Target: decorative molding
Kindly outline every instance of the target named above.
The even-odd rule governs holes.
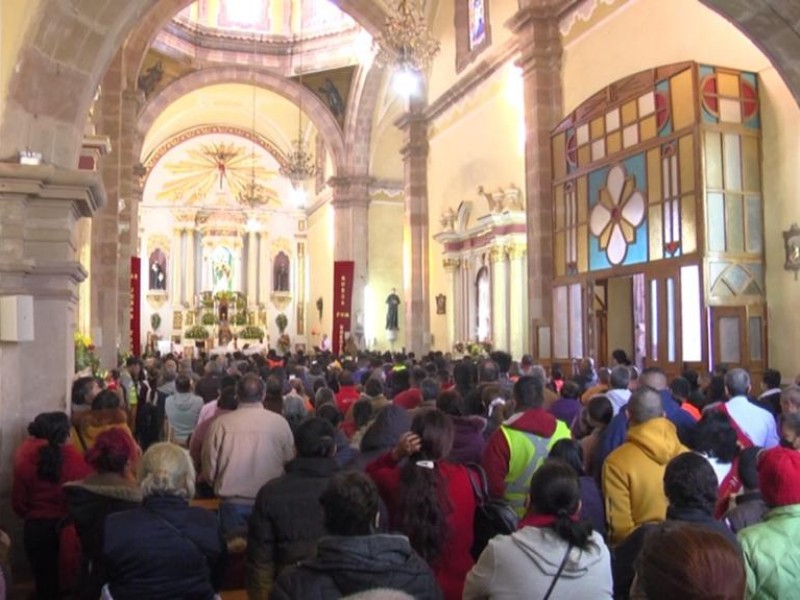
[[[611,6],[619,0],[583,0],[559,19],[559,31],[563,38],[569,36],[576,24],[581,23],[588,23],[594,15],[597,9],[601,6]]]

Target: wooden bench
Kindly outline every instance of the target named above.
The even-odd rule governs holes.
[[[190,501],[190,506],[203,508],[214,512],[218,511],[220,504],[220,498],[195,498]]]

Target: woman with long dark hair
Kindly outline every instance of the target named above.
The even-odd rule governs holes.
[[[69,442],[70,422],[66,414],[62,412],[40,413],[28,427],[29,438],[24,441],[15,454],[12,490],[12,506],[17,515],[24,519],[23,541],[26,554],[32,570],[36,586],[35,599],[46,600],[60,597],[59,570],[59,546],[60,526],[68,513],[66,498],[63,489],[63,483],[85,477],[92,472],[82,456]]]
[[[492,539],[467,577],[464,589],[463,599],[494,598],[587,598],[611,600],[613,592],[610,553],[601,536],[592,530],[591,525],[579,520],[580,504],[580,487],[578,477],[573,468],[560,460],[548,459],[533,475],[530,488],[530,501],[527,513],[520,523],[520,529],[509,536],[498,536]]]
[[[473,563],[470,553],[475,502],[467,468],[447,461],[453,441],[454,432],[452,419],[437,408],[418,413],[411,423],[411,431],[403,435],[396,447],[367,467],[367,472],[376,483],[388,510],[392,529],[403,533],[409,538],[411,545],[430,565],[442,590],[445,599],[461,599],[464,579]]]

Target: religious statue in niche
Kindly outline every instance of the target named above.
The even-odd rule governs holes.
[[[394,331],[399,330],[399,312],[398,308],[400,304],[400,298],[396,293],[396,289],[392,287],[391,292],[386,299],[387,308],[386,323],[385,330]]]
[[[273,291],[278,292],[288,292],[290,288],[290,260],[286,253],[280,251],[275,258],[273,264]]]
[[[334,117],[338,120],[343,119],[345,110],[344,103],[338,89],[334,83],[330,78],[326,77],[324,85],[317,90],[323,95],[330,110]]]
[[[786,270],[793,271],[797,280],[800,269],[800,229],[795,222],[790,228],[782,233],[784,239],[785,249],[785,263],[784,267]]]
[[[150,255],[149,260],[149,290],[166,290],[166,257],[164,253],[160,248],[156,248]]]
[[[220,246],[213,251],[212,259],[213,292],[226,291],[231,291],[233,278],[233,257],[231,252],[227,247]]]

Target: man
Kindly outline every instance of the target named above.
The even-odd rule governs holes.
[[[782,414],[792,413],[796,413],[800,412],[800,385],[794,384],[784,390],[781,395],[781,399],[780,401]]]
[[[211,360],[205,364],[204,374],[197,382],[195,386],[196,393],[203,398],[204,404],[211,402],[217,398],[219,394],[221,382],[222,367],[221,363],[216,360]]]
[[[598,368],[598,383],[582,393],[581,398],[582,405],[588,404],[589,400],[597,395],[604,394],[609,388],[611,370],[606,367]]]
[[[217,409],[211,417],[202,421],[199,420],[190,439],[189,446],[189,452],[201,480],[202,476],[202,450],[203,444],[207,437],[208,431],[214,419],[235,410],[238,406],[238,401],[236,395],[236,386],[235,384],[224,387],[220,390],[219,399],[214,401]]]
[[[631,394],[629,389],[630,377],[630,372],[628,367],[620,365],[615,367],[611,372],[609,380],[610,388],[606,393],[606,395],[612,403],[613,414],[615,415],[628,404]]]
[[[287,600],[301,598],[338,598],[377,588],[404,591],[419,600],[436,600],[441,598],[441,592],[428,565],[411,547],[406,536],[374,533],[378,515],[379,499],[376,486],[368,476],[356,471],[348,471],[334,475],[320,498],[324,514],[324,527],[329,536],[319,539],[316,557],[284,571],[277,579],[271,595],[272,600]]]
[[[640,378],[641,386],[654,390],[660,395],[664,414],[676,427],[679,439],[686,445],[690,439],[691,433],[696,425],[695,419],[678,405],[667,386],[667,376],[659,367],[649,367],[643,371]],[[629,423],[627,411],[620,411],[611,421],[604,432],[602,440],[596,454],[593,468],[594,472],[600,473],[602,469],[602,464],[612,451],[624,443],[626,439]]]
[[[751,388],[749,374],[744,369],[734,368],[727,372],[724,377],[726,393],[729,400],[707,406],[705,410],[720,410],[728,416],[736,432],[740,444],[746,448],[753,445],[771,448],[777,445],[779,441],[774,416],[767,410],[756,405],[749,401],[747,396]]]
[[[714,519],[714,510],[717,499],[717,478],[711,465],[701,454],[686,452],[672,459],[665,469],[663,480],[663,489],[668,501],[666,521],[681,521],[704,527],[722,535],[740,552],[741,548],[734,533],[723,523]],[[634,576],[634,565],[643,545],[645,539],[655,528],[655,524],[645,524],[639,527],[618,546],[613,554],[612,564],[614,576],[615,598],[627,598]]]
[[[285,465],[286,474],[266,483],[259,491],[249,524],[247,550],[247,587],[249,600],[267,599],[275,576],[279,575],[286,567],[314,557],[318,539],[324,535],[323,514],[320,504],[320,497],[334,474],[339,468],[335,459],[335,430],[329,422],[319,417],[312,417],[298,426],[295,436],[296,457]]]
[[[420,404],[415,408],[409,411],[412,418],[421,411],[433,409],[437,407],[436,403],[441,391],[441,386],[438,380],[432,377],[427,377],[420,382],[420,389],[422,400]]]
[[[502,351],[495,351],[491,353],[491,357],[497,366],[498,370],[498,382],[507,396],[511,396],[513,389],[514,382],[509,377],[509,372],[512,362],[512,357],[508,352]]]
[[[428,377],[428,373],[421,367],[414,367],[411,371],[411,379],[410,383],[411,387],[399,393],[395,394],[392,401],[394,405],[399,406],[407,410],[411,410],[417,407],[423,400],[423,395],[420,386],[422,381]]]
[[[586,357],[581,359],[579,366],[579,372],[573,379],[581,388],[582,392],[585,392],[597,383],[597,375],[595,369],[595,364],[593,359],[589,357]]]
[[[762,387],[763,391],[759,396],[756,402],[757,405],[767,410],[777,417],[781,414],[781,381],[782,377],[779,371],[772,369],[766,369],[762,376]]]
[[[747,580],[747,598],[796,598],[800,580],[800,571],[797,567],[800,562],[800,546],[797,542],[800,537],[800,453],[793,449],[775,448],[762,453],[758,462],[759,485],[764,499],[771,508],[765,515],[764,522],[747,527],[738,534],[744,551]]]
[[[789,449],[800,450],[800,413],[787,413],[780,416],[780,430],[781,434],[780,441],[781,446]]]
[[[336,403],[342,415],[346,415],[351,407],[360,397],[360,393],[355,384],[352,372],[346,369],[341,371],[338,377],[339,386],[339,390],[336,394]]]
[[[534,357],[530,354],[526,354],[521,357],[520,363],[520,376],[530,375],[531,371],[535,364]]]
[[[664,520],[667,502],[662,485],[665,468],[671,459],[688,450],[679,441],[674,424],[665,418],[660,394],[649,388],[639,388],[633,395],[625,410],[630,422],[625,443],[611,453],[602,466],[602,489],[606,504],[609,537],[612,545],[618,545],[638,526],[648,522]]]
[[[159,385],[157,389],[165,398],[174,394],[176,390],[175,387],[175,382],[178,371],[177,364],[174,359],[169,358],[164,361],[161,376],[161,385]]]
[[[165,411],[170,429],[170,441],[186,448],[188,439],[196,427],[200,411],[203,405],[202,398],[192,393],[191,380],[186,375],[182,374],[175,379],[175,394],[167,398],[165,404]]]
[[[211,425],[202,449],[202,470],[205,480],[212,485],[215,493],[221,500],[219,514],[223,531],[232,536],[239,534],[245,529],[258,491],[263,484],[283,474],[285,463],[294,457],[294,446],[292,433],[285,418],[264,408],[265,388],[264,382],[257,375],[250,373],[240,379],[237,389],[238,409],[232,412],[218,417]]]
[[[699,421],[702,416],[700,407],[694,405],[691,399],[691,385],[689,381],[683,377],[675,377],[670,383],[669,389],[675,401],[680,405],[681,409],[688,413],[695,421]]]
[[[71,413],[74,420],[78,413],[89,411],[93,400],[103,389],[98,382],[97,378],[92,376],[85,376],[77,379],[72,383],[71,398]]]
[[[569,427],[542,408],[543,400],[543,381],[537,377],[525,376],[516,381],[513,391],[516,412],[495,431],[489,437],[483,456],[482,464],[487,476],[490,497],[507,500],[521,518],[525,512],[525,504],[531,479],[535,471],[547,457],[552,446],[560,439],[569,439],[571,435]]]

